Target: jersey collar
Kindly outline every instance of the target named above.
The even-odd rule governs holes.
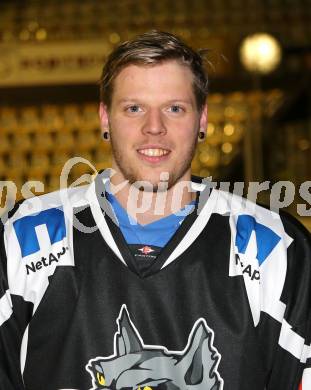
[[[183,223],[166,246],[163,249],[157,261],[141,275],[131,258],[132,254],[126,244],[113,211],[105,195],[105,191],[108,183],[110,174],[108,169],[97,175],[97,176],[88,189],[86,196],[89,202],[92,213],[97,226],[103,238],[121,262],[142,277],[146,277],[163,269],[177,259],[197,238],[207,224],[215,206],[217,199],[217,190],[213,189],[208,185],[200,183],[192,183],[193,188],[198,192],[197,199],[196,209],[186,217]]]

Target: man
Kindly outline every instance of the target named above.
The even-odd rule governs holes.
[[[0,388],[4,390],[106,389],[159,390],[293,390],[310,388],[310,337],[311,249],[309,233],[290,219],[218,190],[205,183],[191,181],[190,165],[197,142],[204,139],[207,120],[207,80],[200,55],[171,34],[153,31],[121,45],[108,57],[101,80],[100,117],[104,140],[111,143],[113,156],[112,169],[98,176],[90,185],[61,191],[25,201],[4,225],[0,278]]]

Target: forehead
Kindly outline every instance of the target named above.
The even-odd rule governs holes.
[[[192,72],[189,67],[174,60],[152,65],[139,65],[131,64],[122,69],[116,77],[114,81],[113,96],[113,100],[122,98],[127,95],[143,97],[156,98],[161,96],[173,99],[184,98],[194,100],[193,83],[194,78]]]

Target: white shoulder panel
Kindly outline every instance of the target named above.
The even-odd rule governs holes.
[[[231,194],[219,191],[217,206],[219,213],[229,215],[232,241],[231,242],[231,253],[229,271],[230,276],[242,275],[244,280],[255,327],[259,322],[261,312],[265,312],[281,324],[281,330],[279,340],[279,345],[304,363],[310,355],[310,346],[305,344],[305,339],[298,335],[284,317],[286,306],[281,300],[287,272],[287,258],[288,248],[293,240],[285,231],[279,214],[259,206],[252,202]],[[305,374],[305,382],[309,380]]]
[[[88,186],[83,186],[70,189],[66,189],[25,200],[14,215],[5,223],[5,243],[7,258],[7,265],[8,281],[10,294],[22,296],[25,300],[33,303],[36,310],[48,286],[48,277],[53,274],[57,266],[74,266],[72,238],[73,207],[88,205],[85,196]]]
[[[260,312],[264,311],[280,322],[282,322],[285,306],[280,299],[285,280],[287,268],[287,248],[291,244],[292,240],[285,231],[280,216],[274,212],[257,205],[251,201],[229,193],[219,191],[217,206],[219,213],[229,215],[232,241],[231,244],[231,255],[229,271],[230,276],[242,275],[244,279],[252,312],[255,325],[258,324],[260,317]]]

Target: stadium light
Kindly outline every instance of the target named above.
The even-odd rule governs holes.
[[[242,42],[240,50],[240,59],[244,67],[250,72],[260,74],[267,74],[275,70],[281,61],[282,53],[281,47],[278,41],[272,36],[266,33],[256,33],[245,38]]]

